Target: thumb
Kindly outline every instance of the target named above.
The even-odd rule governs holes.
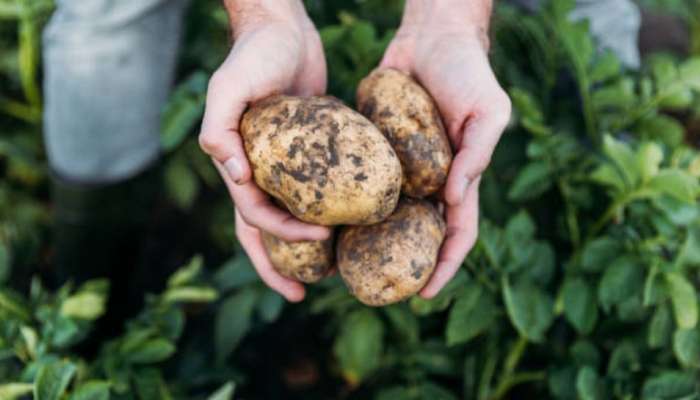
[[[235,79],[228,79],[217,71],[210,80],[207,94],[205,111],[199,138],[199,144],[203,151],[222,164],[232,180],[238,184],[246,183],[251,179],[252,173],[243,146],[243,142],[239,133],[239,125],[241,117],[247,106],[247,94],[242,90],[245,86],[236,84]]]
[[[471,117],[466,123],[462,135],[461,142],[452,163],[444,191],[445,200],[451,206],[457,206],[464,201],[468,187],[479,178],[482,173],[489,165],[492,155],[510,116],[510,102],[506,99],[502,107],[495,107],[488,113]]]

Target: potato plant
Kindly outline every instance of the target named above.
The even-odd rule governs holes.
[[[108,310],[104,280],[50,291],[38,283],[49,252],[46,168],[41,147],[37,34],[52,5],[46,1],[0,0],[0,124],[0,342],[0,398],[32,398],[78,398],[230,398],[233,384],[242,398],[447,399],[700,399],[700,334],[697,291],[700,260],[700,210],[698,206],[700,154],[687,138],[686,120],[700,117],[700,57],[646,56],[639,71],[625,70],[613,54],[597,51],[586,24],[567,21],[572,1],[553,1],[535,15],[499,3],[494,17],[492,60],[499,79],[510,95],[516,112],[482,180],[480,234],[477,244],[452,282],[432,301],[414,297],[392,306],[369,308],[351,297],[338,275],[309,286],[305,302],[290,306],[262,284],[234,239],[230,204],[210,162],[197,148],[195,136],[203,108],[207,77],[224,56],[228,43],[225,17],[217,1],[198,1],[192,6],[181,59],[180,79],[164,112],[163,146],[166,151],[163,187],[178,224],[196,227],[187,238],[208,235],[202,272],[198,260],[172,277],[159,296],[149,296],[144,311],[112,338],[93,336],[97,317]],[[352,105],[357,84],[375,67],[399,19],[401,1],[375,0],[351,2],[305,2],[322,35],[329,62],[329,93]],[[674,4],[682,11],[685,1],[657,0],[642,3]],[[276,363],[255,360],[275,356]]]

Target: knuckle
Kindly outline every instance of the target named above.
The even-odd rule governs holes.
[[[198,138],[199,145],[202,150],[211,155],[220,153],[223,149],[225,145],[223,140],[216,134],[210,131],[203,131]]]

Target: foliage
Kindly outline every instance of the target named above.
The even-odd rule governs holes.
[[[625,71],[612,53],[598,52],[585,24],[567,20],[572,1],[552,1],[541,13],[530,15],[503,4],[496,9],[492,62],[514,105],[514,116],[482,181],[482,216],[479,241],[452,282],[433,300],[417,298],[385,308],[368,308],[353,300],[337,276],[310,287],[306,302],[289,307],[259,281],[249,262],[234,242],[228,201],[214,170],[197,147],[195,136],[204,105],[207,77],[223,57],[228,43],[225,18],[217,1],[195,3],[190,12],[178,84],[164,112],[165,186],[170,206],[206,222],[208,266],[234,253],[219,269],[205,271],[201,281],[192,281],[201,265],[198,260],[172,277],[164,293],[149,298],[142,314],[128,323],[122,335],[99,343],[102,350],[94,357],[81,355],[80,345],[104,310],[107,282],[99,281],[49,292],[35,282],[27,285],[46,243],[46,175],[37,123],[37,60],[28,49],[3,51],[27,58],[19,69],[13,61],[2,66],[3,98],[15,98],[0,120],[9,132],[0,139],[0,282],[14,282],[0,290],[1,341],[0,394],[17,397],[38,390],[44,398],[56,398],[68,390],[73,398],[100,398],[106,391],[118,398],[200,398],[231,379],[245,396],[278,398],[473,399],[538,398],[571,399],[690,399],[699,397],[700,341],[697,288],[700,259],[700,210],[698,206],[700,153],[685,143],[685,128],[676,117],[700,105],[700,60],[651,56],[639,71]],[[305,2],[321,33],[328,59],[330,92],[351,104],[357,81],[377,64],[397,24],[401,1],[378,0],[350,2]],[[21,19],[19,31],[35,31],[47,14],[46,6],[28,7],[29,2],[0,0],[0,17]],[[292,385],[285,356],[299,352],[317,371],[302,390]],[[285,352],[277,369],[250,369],[249,353]],[[181,303],[212,301],[215,286],[221,300],[193,310]],[[28,41],[19,35],[7,45],[38,46],[37,38]],[[185,316],[196,322],[196,332],[183,331]],[[233,386],[223,386],[215,398],[229,398]],[[13,20],[0,23],[3,33],[18,28]],[[289,332],[301,332],[302,342],[283,337]]]

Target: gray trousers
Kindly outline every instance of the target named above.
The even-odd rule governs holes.
[[[182,14],[184,10],[184,0],[57,0],[57,8],[44,32],[43,40],[45,108],[44,127],[45,142],[50,166],[57,175],[71,181],[90,183],[103,183],[117,181],[138,173],[158,157],[159,149],[160,113],[169,93],[173,77],[178,45],[182,29]]]
[[[182,16],[186,0],[56,0],[57,8],[44,33],[45,103],[44,135],[50,166],[59,176],[75,182],[98,183],[115,182],[137,174],[155,160],[159,153],[160,113],[170,91],[182,27]],[[590,18],[592,31],[601,46],[614,50],[627,66],[636,67],[639,63],[637,44],[639,12],[631,0],[578,0],[578,5],[571,18]],[[511,0],[532,7],[537,7],[538,0]]]

